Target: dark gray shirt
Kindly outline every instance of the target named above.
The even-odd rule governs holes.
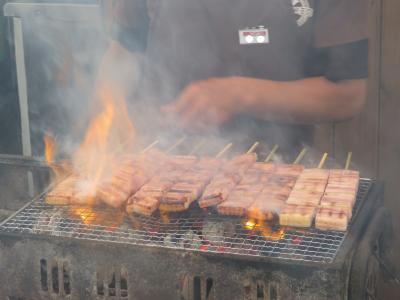
[[[366,16],[367,12],[365,0],[207,0],[120,0],[108,2],[109,23],[114,36],[131,51],[144,51],[143,72],[138,94],[134,97],[137,104],[136,110],[139,118],[158,106],[173,100],[185,86],[194,81],[211,77],[244,76],[281,81],[291,81],[313,76],[325,76],[333,81],[367,77],[366,60],[367,35]],[[311,127],[272,124],[245,116],[240,116],[222,129],[224,135],[238,132],[251,139],[262,139],[290,146],[303,142],[311,142]],[[238,30],[262,25],[268,30],[269,42],[264,44],[240,45]]]

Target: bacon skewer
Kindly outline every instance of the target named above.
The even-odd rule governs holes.
[[[270,177],[257,199],[248,209],[248,216],[255,219],[262,220],[272,220],[276,214],[277,215],[284,205],[298,177],[305,168],[301,165],[284,165],[277,165],[274,173]]]
[[[197,158],[192,156],[174,156],[169,158],[166,164],[162,168],[160,174],[152,178],[148,183],[141,187],[139,191],[128,199],[126,210],[130,215],[133,212],[146,215],[150,215],[155,212],[158,208],[161,200],[165,194],[173,185],[177,181],[183,176],[184,172],[192,166],[197,160]]]
[[[165,212],[177,212],[187,210],[192,203],[199,198],[210,181],[222,165],[223,161],[218,159],[210,158],[202,158],[188,170],[183,175],[165,194],[161,199],[159,210]]]
[[[251,167],[255,163],[257,158],[255,153],[251,153],[238,156],[226,163],[222,168],[219,173],[215,176],[211,182],[206,188],[200,200],[198,201],[201,208],[204,208],[217,205],[221,203],[226,200],[229,194],[235,187],[240,181],[244,175],[247,169]]]
[[[265,185],[275,170],[275,164],[256,162],[246,171],[240,182],[230,194],[225,201],[218,205],[218,213],[223,215],[238,216],[245,216],[249,207],[254,203],[259,195],[262,191]],[[252,147],[250,152],[254,151],[255,147],[259,145],[256,142]],[[277,149],[275,146],[271,153],[275,153]]]
[[[154,176],[159,167],[169,158],[164,154],[155,150],[148,150],[147,152],[143,153],[138,156],[123,163],[119,167],[112,175],[109,181],[100,184],[97,193],[97,198],[109,206],[116,208],[123,206],[130,196],[135,193]]]
[[[121,207],[132,193],[136,192],[152,175],[156,166],[155,162],[159,162],[165,160],[167,156],[161,152],[152,149],[159,141],[155,141],[143,150],[140,154],[129,156],[122,156],[114,163],[115,167],[114,172],[110,175],[108,179],[102,182],[92,182],[75,174],[61,182],[46,196],[46,202],[50,204],[94,205],[102,202],[112,207]]]
[[[321,207],[318,212],[316,217],[315,224],[316,228],[323,230],[331,230],[346,231],[348,223],[352,216],[352,212],[358,190],[360,175],[358,171],[353,171],[349,170],[352,157],[352,152],[349,152],[346,160],[345,169],[343,170],[331,170],[330,173],[328,183],[323,197],[321,201]]]
[[[329,175],[329,171],[322,168],[327,158],[328,154],[325,152],[317,168],[311,169],[305,169],[300,175],[288,197],[287,201],[280,214],[280,224],[284,226],[305,227],[310,227],[315,216],[316,209],[319,205],[327,184]]]
[[[271,176],[274,171],[275,167],[273,164],[255,163],[245,174],[244,178],[241,181],[230,194],[227,199],[227,200],[218,205],[218,212],[223,215],[240,216],[244,216],[247,214],[247,210],[256,200],[259,195],[262,191],[266,180]]]

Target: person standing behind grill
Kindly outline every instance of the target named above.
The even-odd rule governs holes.
[[[222,0],[104,0],[105,13],[112,40],[100,68],[99,83],[112,83],[116,90],[132,100],[135,123],[145,127],[154,122],[173,116],[177,126],[191,132],[203,132],[217,127],[224,136],[244,136],[252,140],[265,140],[289,147],[312,142],[312,124],[345,120],[359,114],[365,101],[366,87],[368,46],[366,21],[367,9],[365,0],[257,0],[242,1]]]

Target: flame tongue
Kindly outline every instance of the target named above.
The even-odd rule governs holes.
[[[109,136],[115,114],[114,102],[110,101],[106,101],[104,104],[104,110],[97,115],[90,125],[83,142],[74,155],[73,159],[73,163],[75,170],[79,175],[88,180],[93,182],[94,185],[98,184],[101,179],[104,175],[105,171],[109,166],[109,162],[111,159],[111,152],[109,148]]]
[[[44,138],[45,152],[45,160],[48,164],[52,164],[54,161],[56,149],[56,144],[54,139],[48,134],[46,134]]]
[[[131,155],[135,134],[134,126],[129,118],[124,98],[114,90],[109,87],[103,87],[98,95],[99,102],[97,106],[100,110],[91,121],[81,144],[72,156],[73,173],[78,176],[81,180],[75,187],[76,200],[77,204],[94,204],[97,191],[99,185],[110,180],[110,177],[118,166],[118,157],[126,155]],[[46,135],[45,142],[46,151],[45,153],[46,161],[54,168],[53,164],[56,147],[55,141]],[[58,179],[60,174],[55,169]]]

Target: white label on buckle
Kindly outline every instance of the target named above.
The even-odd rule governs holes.
[[[239,35],[239,42],[241,45],[246,44],[268,44],[269,42],[269,30],[261,26],[257,28],[251,28],[240,30],[238,31]]]

